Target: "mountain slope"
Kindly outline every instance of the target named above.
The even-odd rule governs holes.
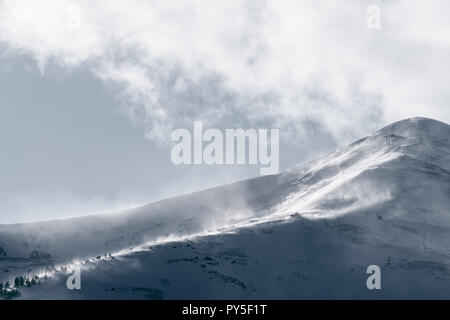
[[[0,226],[0,246],[9,254],[7,258],[0,258],[0,278],[9,279],[16,273],[47,273],[56,276],[41,286],[24,290],[23,297],[27,297],[142,298],[255,298],[312,298],[372,297],[374,293],[365,287],[365,268],[371,264],[379,264],[392,286],[374,297],[443,297],[448,292],[450,251],[450,126],[432,119],[414,118],[394,123],[365,138],[305,165],[288,170],[277,175],[261,177],[151,204],[124,212],[45,222]],[[80,292],[66,290],[64,281],[68,276],[57,264],[68,264],[75,259],[83,260],[83,282],[87,287]],[[89,259],[112,252],[115,259]],[[415,296],[408,289],[423,290]],[[54,264],[57,270],[46,268]]]

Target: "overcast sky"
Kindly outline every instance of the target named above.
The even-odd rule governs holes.
[[[281,147],[280,160],[281,169],[304,162],[362,137],[391,122],[413,116],[431,117],[446,122],[450,122],[450,73],[450,3],[446,1],[319,1],[206,0],[202,1],[88,1],[42,0],[38,1],[0,0],[0,223],[27,221],[64,217],[123,208],[259,175],[259,166],[174,166],[170,160],[170,134],[174,128],[192,128],[194,120],[202,120],[208,128],[280,128]],[[372,4],[380,8],[381,29],[367,28],[367,9]]]

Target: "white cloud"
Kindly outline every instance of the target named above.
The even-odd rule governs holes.
[[[428,116],[449,122],[449,73],[450,22],[446,15],[450,6],[446,0],[374,2],[381,8],[381,30],[366,29],[366,8],[373,2],[357,1],[338,2],[313,0],[297,1],[232,1],[209,0],[157,1],[130,1],[0,0],[0,41],[7,46],[6,56],[25,54],[34,57],[44,73],[47,64],[55,63],[69,70],[82,66],[88,68],[108,84],[116,86],[118,96],[133,118],[145,128],[149,139],[169,140],[171,129],[178,126],[191,126],[194,119],[205,120],[212,124],[246,124],[256,126],[267,123],[282,128],[281,136],[301,139],[305,133],[303,121],[315,121],[336,138],[348,140],[370,132],[383,122],[389,122],[411,116]],[[73,7],[80,9],[80,17],[74,17],[74,12]]]

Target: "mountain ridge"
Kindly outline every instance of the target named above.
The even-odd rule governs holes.
[[[26,230],[33,226],[43,230],[68,229],[74,238],[85,229],[97,224],[107,229],[123,231],[123,225],[130,224],[134,231],[126,232],[133,239],[123,244],[121,249],[151,240],[144,235],[151,232],[153,225],[174,223],[185,227],[185,232],[177,232],[181,235],[189,234],[189,227],[193,233],[219,226],[229,226],[253,218],[265,217],[269,211],[270,215],[286,216],[295,212],[307,212],[303,215],[312,218],[317,217],[316,211],[325,209],[334,196],[342,199],[337,201],[339,207],[349,211],[349,205],[353,200],[347,195],[355,191],[351,186],[355,179],[359,179],[359,192],[368,191],[360,199],[370,199],[369,195],[372,191],[371,186],[363,187],[370,181],[379,179],[370,175],[372,169],[397,171],[404,168],[382,167],[403,159],[409,163],[413,161],[426,161],[445,171],[450,162],[450,158],[441,159],[435,156],[436,139],[443,145],[448,144],[450,128],[447,124],[427,118],[410,118],[393,123],[362,139],[327,155],[311,161],[303,165],[288,169],[276,175],[259,177],[152,203],[132,209],[108,214],[92,215],[66,219],[11,225],[0,225],[1,233],[13,234],[15,230]],[[49,239],[45,237],[39,242],[40,233],[34,230],[29,242],[34,238],[36,250],[44,248]],[[375,189],[382,198],[373,201],[389,200],[389,194],[383,194],[380,188]],[[169,228],[158,236],[167,236],[173,233]],[[69,226],[79,224],[80,231],[71,230]],[[200,212],[201,214],[182,214],[187,210]],[[230,213],[231,219],[224,212],[240,211],[238,215]],[[105,241],[112,240],[107,237],[96,240]],[[437,150],[448,157],[450,153]],[[327,210],[329,213],[343,210]],[[167,222],[167,216],[175,220]],[[147,226],[146,230],[138,230],[143,226]],[[424,139],[418,145],[418,138]],[[394,140],[387,141],[386,136]],[[381,186],[383,181],[377,181]],[[10,247],[9,252],[15,252]],[[110,250],[114,248],[103,248]]]
[[[231,251],[245,252],[245,261],[260,273],[273,264],[273,255],[287,263],[301,250],[304,259],[312,259],[325,274],[329,271],[323,261],[326,255],[335,256],[338,262],[333,270],[355,282],[355,275],[347,272],[352,268],[343,257],[347,256],[361,268],[372,261],[388,266],[393,275],[400,268],[418,270],[427,277],[427,268],[431,268],[444,279],[449,280],[450,242],[450,172],[448,168],[450,161],[450,125],[438,121],[424,118],[410,118],[391,124],[364,138],[305,164],[288,169],[276,175],[259,177],[174,198],[163,200],[117,214],[94,215],[71,219],[12,225],[0,225],[0,245],[9,256],[0,259],[0,271],[8,266],[8,274],[0,273],[1,278],[31,270],[42,273],[50,265],[73,265],[83,261],[93,267],[84,271],[99,291],[88,292],[86,297],[103,297],[105,283],[98,280],[101,265],[125,281],[131,273],[121,273],[118,268],[128,269],[127,260],[153,268],[157,265],[162,275],[167,267],[163,261],[184,261],[183,255],[200,255],[208,262],[208,257],[219,257],[223,263],[218,263],[216,269],[204,263],[205,269],[186,269],[181,272],[195,272],[204,286],[218,287],[204,278],[206,269],[210,277],[218,277],[223,280],[226,274],[246,284],[246,289],[239,285],[229,288],[233,294],[264,298],[268,297],[248,292],[249,282],[256,290],[257,280],[244,268],[236,268],[226,264],[227,257],[215,243],[221,243]],[[281,272],[294,283],[308,281],[316,271],[311,267],[303,266],[311,275],[298,277],[281,264]],[[179,281],[178,289],[164,290],[171,293],[166,297],[181,298],[186,297],[180,287],[192,288],[195,284]],[[264,252],[254,247],[258,243],[266,245],[276,252]],[[103,256],[107,257],[111,252],[117,259],[103,266]],[[321,297],[319,291],[314,294],[296,293],[295,297]],[[265,285],[269,288],[277,283],[275,275]],[[128,289],[116,297],[127,297],[134,290]],[[64,273],[60,269],[54,274],[62,282]],[[204,298],[206,293],[215,295],[206,289],[197,297]],[[282,247],[286,257],[275,255]],[[402,292],[393,290],[388,293],[397,296]],[[142,277],[146,270],[135,270]],[[395,259],[396,269],[390,267]],[[418,288],[424,284],[413,282]],[[330,285],[321,284],[323,290]],[[177,249],[189,245],[189,249]],[[352,251],[358,252],[354,257]]]

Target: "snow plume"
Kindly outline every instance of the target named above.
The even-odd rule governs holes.
[[[37,2],[22,0],[0,0],[0,45],[6,48],[2,55],[3,59],[21,54],[35,58],[43,74],[51,63],[66,72],[82,67],[89,69],[109,87],[113,87],[118,99],[132,119],[144,128],[148,138],[155,141],[169,140],[172,129],[191,125],[193,120],[205,120],[212,126],[235,127],[283,127],[282,136],[301,143],[315,135],[306,125],[313,123],[316,129],[327,132],[335,139],[348,141],[368,133],[384,122],[417,115],[427,116],[449,121],[447,88],[449,63],[448,56],[450,23],[446,15],[449,2],[436,0],[431,4],[418,1],[372,2],[360,1],[336,2],[328,1],[243,1],[239,0],[185,1],[87,1],[45,0]],[[381,12],[381,30],[370,30],[366,25],[368,6],[379,5]]]

